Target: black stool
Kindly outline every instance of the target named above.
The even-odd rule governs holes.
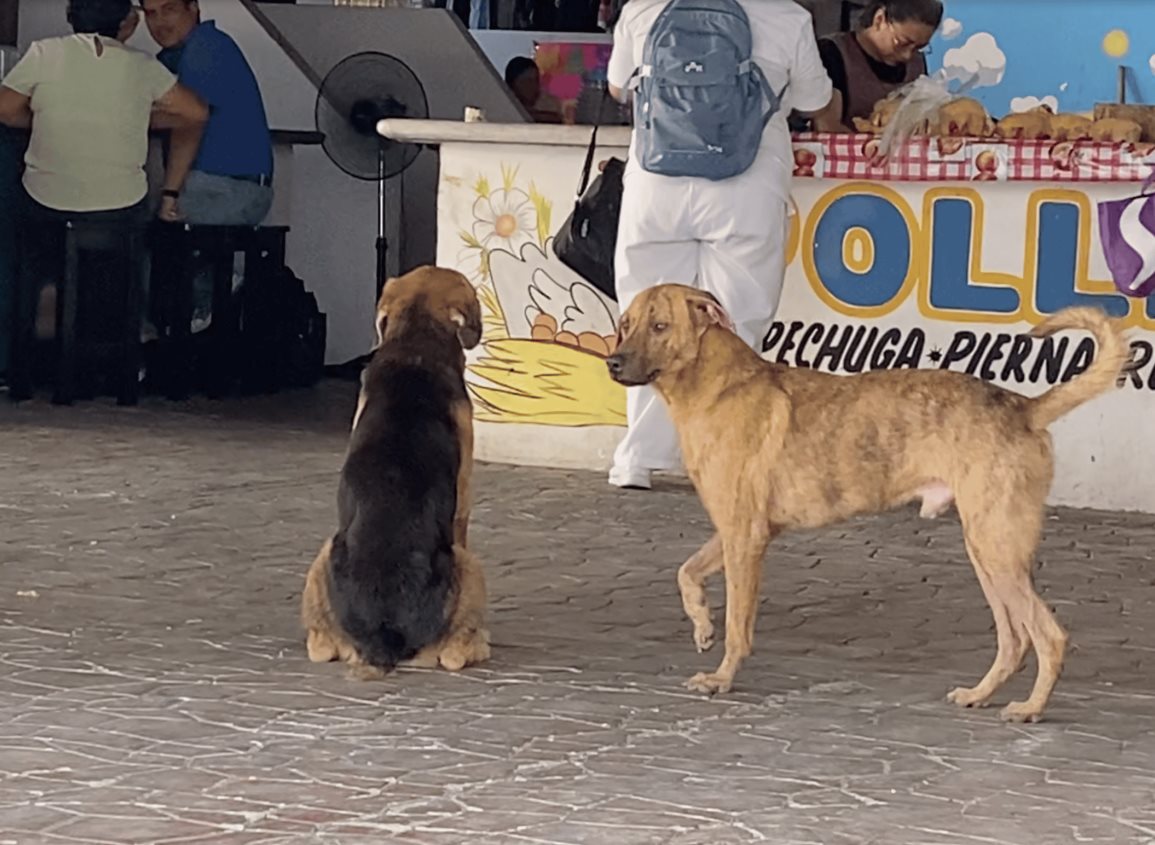
[[[50,264],[32,258],[30,238],[55,237],[57,245],[63,229],[63,274],[58,283],[56,310],[56,371],[53,400],[57,404],[71,404],[77,395],[77,371],[82,352],[87,357],[111,348],[116,354],[116,393],[118,405],[133,405],[138,401],[140,389],[140,337],[142,318],[143,265],[143,227],[133,222],[68,221],[62,224],[53,222],[26,224],[23,228],[20,271],[13,312],[12,351],[10,366],[10,399],[17,400],[30,398],[33,392],[36,343],[35,326],[41,287]],[[114,273],[119,289],[114,296],[116,320],[116,339],[111,341],[91,341],[95,321],[80,309],[81,255],[110,254],[120,259]]]
[[[191,322],[194,315],[194,281],[205,264],[209,266],[212,279],[212,322],[205,331],[205,362],[208,372],[206,391],[212,399],[227,395],[246,367],[255,364],[239,360],[243,314],[241,303],[233,294],[233,261],[237,252],[245,255],[243,286],[247,288],[254,279],[284,264],[286,235],[290,228],[283,226],[228,226],[158,223],[152,232],[153,262],[150,293],[160,339],[158,379],[169,399],[184,399],[190,394],[195,358]]]

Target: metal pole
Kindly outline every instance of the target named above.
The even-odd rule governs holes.
[[[1126,91],[1127,73],[1128,67],[1121,64],[1118,68],[1117,91],[1117,98],[1118,104],[1122,105],[1126,103]]]
[[[378,234],[376,245],[376,278],[375,282],[377,297],[379,298],[384,285],[387,274],[386,261],[387,246],[386,235],[385,158],[385,145],[379,141],[377,185],[378,189],[378,205],[377,212]]]

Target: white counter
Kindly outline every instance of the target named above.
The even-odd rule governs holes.
[[[1075,335],[1032,344],[1024,359],[1010,361],[1015,338],[1053,310],[1075,302],[1096,303],[1124,314],[1141,366],[1137,376],[1054,424],[1057,470],[1051,502],[1074,506],[1155,511],[1155,453],[1150,434],[1155,416],[1155,301],[1125,300],[1115,294],[1102,256],[1094,216],[1095,200],[1134,194],[1137,185],[1125,183],[871,181],[796,177],[787,247],[788,269],[777,321],[764,342],[764,357],[799,367],[815,363],[838,374],[894,365],[900,349],[918,366],[967,370],[1024,394],[1037,395],[1080,369],[1086,339]],[[617,308],[552,256],[552,237],[571,209],[591,127],[384,120],[382,135],[441,147],[438,204],[438,263],[464,272],[478,287],[486,319],[485,342],[469,357],[469,379],[478,421],[478,459],[510,463],[604,470],[624,429],[624,391],[605,374],[605,339],[616,332]],[[626,155],[628,129],[604,128],[598,158]]]

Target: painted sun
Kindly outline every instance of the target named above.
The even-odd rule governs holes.
[[[1125,31],[1116,29],[1107,33],[1103,38],[1102,47],[1105,53],[1109,56],[1117,58],[1124,56],[1128,51],[1130,46],[1129,37]]]

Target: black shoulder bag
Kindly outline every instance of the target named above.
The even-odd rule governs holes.
[[[609,158],[601,174],[590,184],[590,177],[596,149],[598,130],[609,95],[607,87],[602,95],[584,165],[573,211],[563,224],[554,239],[553,250],[559,260],[612,300],[617,300],[614,279],[614,260],[623,189],[624,162],[616,158]]]

